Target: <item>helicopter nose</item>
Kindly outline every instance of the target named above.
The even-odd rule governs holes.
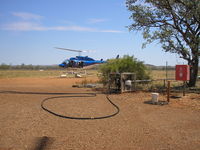
[[[63,64],[59,64],[60,67],[65,67],[65,64],[61,63]]]

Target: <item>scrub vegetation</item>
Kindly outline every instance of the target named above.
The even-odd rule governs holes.
[[[100,68],[100,72],[102,73],[102,77],[101,79],[103,83],[107,82],[109,77],[109,74],[114,72],[115,73],[131,72],[136,73],[136,79],[142,80],[143,79],[150,79],[150,72],[147,67],[146,67],[142,61],[138,61],[137,59],[132,56],[130,56],[126,55],[122,57],[124,58],[112,59],[107,62],[108,63],[103,64]]]

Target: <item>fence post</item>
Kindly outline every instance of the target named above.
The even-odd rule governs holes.
[[[167,88],[167,101],[170,102],[170,81],[168,81]]]
[[[186,91],[185,93],[186,87],[186,83],[187,82],[183,81],[183,96],[185,96],[185,95]]]

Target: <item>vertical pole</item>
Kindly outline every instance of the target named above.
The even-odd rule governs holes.
[[[123,93],[124,84],[123,81],[123,73],[120,73],[120,81],[121,89],[121,93]]]
[[[185,81],[183,81],[183,96],[185,96],[185,87],[186,89]]]
[[[168,65],[168,62],[166,60],[166,81],[168,78],[168,67],[167,69]]]
[[[165,81],[167,80],[165,79],[163,81],[164,85],[163,85],[165,89],[166,86]]]
[[[170,102],[170,81],[166,82],[168,83],[167,86],[167,101]]]
[[[136,74],[134,72],[134,89],[136,92]]]

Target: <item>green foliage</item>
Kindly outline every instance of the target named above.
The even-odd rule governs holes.
[[[6,70],[10,69],[10,65],[8,65],[4,63],[3,62],[0,66],[0,70]]]
[[[200,43],[200,0],[145,0],[141,2],[138,0],[127,0],[127,6],[128,10],[132,13],[130,18],[134,21],[129,27],[130,30],[143,30],[143,37],[146,41],[143,46],[145,47],[147,43],[151,43],[156,40],[157,40],[161,43],[164,50],[169,52],[176,53],[180,54],[184,59],[188,60],[192,55],[190,50],[195,50],[195,54],[198,55],[199,48],[198,47]]]
[[[136,73],[136,78],[139,79],[148,79],[150,78],[148,69],[147,68],[143,63],[144,62],[139,61],[135,58],[132,56],[125,55],[123,58],[116,59],[112,59],[108,61],[108,62],[104,64],[100,67],[100,71],[102,74],[102,79],[101,79],[104,84],[108,79],[110,73],[119,73],[128,72],[132,72]]]
[[[143,37],[146,41],[143,45],[143,47],[150,43],[157,41],[161,44],[164,51],[172,53],[177,53],[182,58],[186,60],[191,67],[191,71],[190,86],[195,86],[196,79],[198,72],[198,68],[200,53],[200,0],[142,0],[144,1],[136,0],[126,0],[127,7],[131,14],[130,20],[131,18],[133,22],[129,27],[129,30],[138,31],[142,31]]]

